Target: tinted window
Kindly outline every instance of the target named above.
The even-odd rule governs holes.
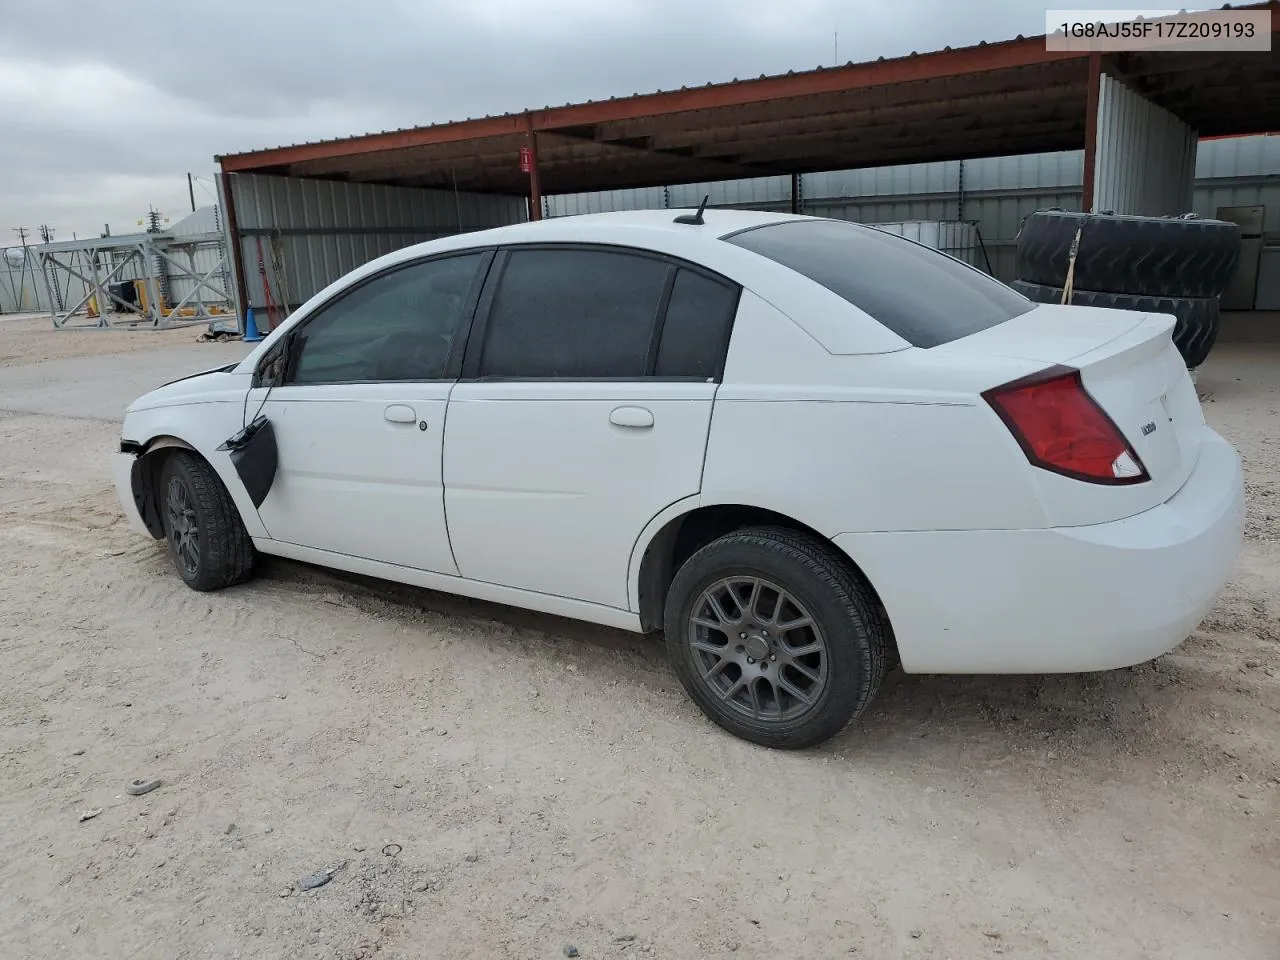
[[[655,375],[661,377],[682,377],[713,378],[719,375],[727,348],[730,329],[737,305],[738,293],[737,288],[692,271],[680,268],[673,285],[659,347]]]
[[[669,266],[656,259],[600,250],[518,250],[511,252],[493,302],[487,325],[480,375],[523,378],[640,378],[645,375],[646,359]]]
[[[300,330],[302,339],[289,383],[293,384],[430,380],[442,378],[455,339],[462,324],[469,293],[479,267],[487,255],[479,253],[418,263],[389,273],[363,284],[323,309]]]
[[[727,241],[758,253],[812,279],[859,308],[916,347],[930,347],[958,339],[996,325],[1032,309],[1033,304],[993,278],[921,244],[855,223],[816,220],[779,223],[726,237]]]

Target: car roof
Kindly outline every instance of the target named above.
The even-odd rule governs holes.
[[[583,230],[598,230],[605,234],[615,231],[630,232],[635,229],[668,232],[717,239],[738,231],[785,221],[813,219],[780,212],[727,209],[706,209],[703,213],[703,225],[677,223],[675,218],[696,213],[696,207],[605,212],[552,218],[495,228],[503,234],[503,242],[544,239],[561,230],[578,234]]]

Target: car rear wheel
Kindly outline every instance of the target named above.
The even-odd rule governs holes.
[[[220,589],[244,581],[251,572],[254,556],[252,542],[245,530],[234,502],[214,470],[202,459],[186,450],[168,453],[161,469],[159,492],[160,508],[169,556],[179,575],[189,587],[203,592]]]
[[[874,593],[826,540],[784,528],[752,528],[728,534],[699,549],[677,572],[666,600],[665,629],[668,653],[684,688],[710,719],[741,738],[769,747],[804,748],[828,740],[859,715],[875,694],[887,668],[886,631]]]

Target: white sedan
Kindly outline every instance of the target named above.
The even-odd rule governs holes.
[[[1237,452],[1206,424],[1165,315],[1034,304],[985,274],[925,246],[853,223],[767,213],[644,211],[528,223],[422,243],[368,263],[315,295],[241,362],[159,387],[129,407],[115,473],[122,503],[136,529],[165,541],[180,578],[198,591],[227,587],[247,579],[258,552],[642,632],[663,630],[675,673],[707,716],[736,735],[772,747],[802,747],[829,739],[864,709],[893,665],[914,673],[1033,673],[1105,670],[1148,660],[1176,646],[1201,620],[1232,569],[1242,537],[1243,481]]]

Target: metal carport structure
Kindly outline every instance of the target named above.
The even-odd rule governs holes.
[[[521,199],[519,212],[510,207],[486,221],[541,215],[541,195],[769,176],[820,171],[1085,148],[1084,208],[1141,213],[1173,213],[1188,210],[1196,137],[1255,133],[1280,129],[1280,5],[1270,3],[1232,9],[1268,12],[1273,41],[1271,52],[1153,52],[1114,54],[1049,50],[1040,36],[822,69],[555,107],[218,157],[241,307],[247,306],[244,242],[238,212],[272,180],[301,185],[323,181],[334,200],[350,190],[411,190],[454,199],[456,216],[439,217],[439,225],[465,229],[462,204],[479,205],[484,196]],[[1154,163],[1161,176],[1135,175]],[[259,222],[257,230],[289,229]]]

